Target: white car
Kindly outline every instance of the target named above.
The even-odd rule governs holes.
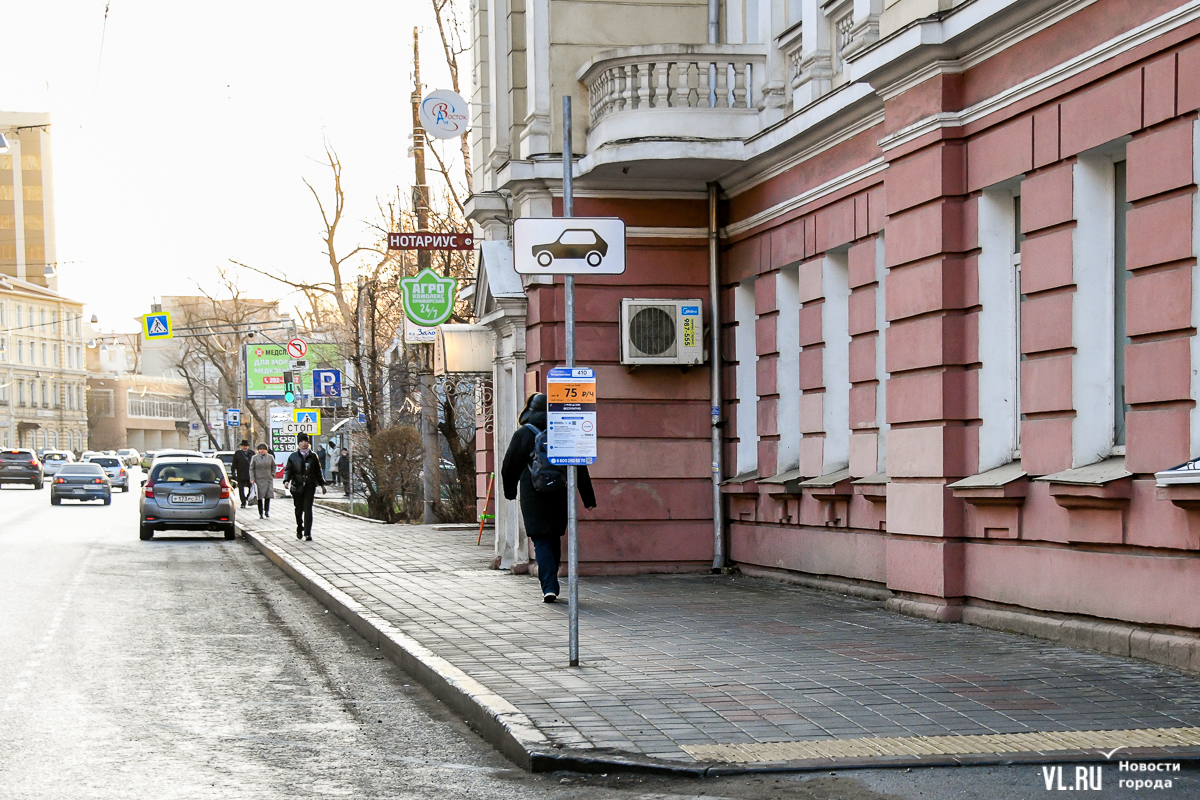
[[[43,453],[42,460],[44,474],[48,477],[54,475],[66,464],[76,463],[73,454],[67,451],[51,450],[47,450]]]

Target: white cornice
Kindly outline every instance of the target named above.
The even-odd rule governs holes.
[[[707,238],[708,229],[704,227],[641,227],[631,226],[626,229],[626,238],[659,238],[684,239]]]
[[[1200,0],[1191,0],[1169,12],[1113,38],[1026,80],[958,112],[943,112],[923,119],[892,133],[880,140],[880,147],[887,151],[903,145],[938,129],[967,125],[1008,107],[1144,44],[1181,26],[1200,19]]]
[[[887,164],[883,158],[877,158],[855,169],[744,219],[728,225],[723,231],[724,236],[735,236],[782,215],[841,190],[859,181],[882,172],[887,168]]]

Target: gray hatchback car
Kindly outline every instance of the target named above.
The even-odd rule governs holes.
[[[223,532],[227,540],[235,538],[235,500],[230,482],[221,461],[214,458],[174,457],[156,457],[144,482],[140,505],[140,539],[152,539],[155,532],[170,529],[199,530],[215,530]]]

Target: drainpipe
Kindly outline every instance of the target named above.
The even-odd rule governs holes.
[[[723,507],[721,491],[722,467],[721,390],[721,342],[718,255],[718,220],[717,209],[719,186],[716,182],[708,183],[708,236],[710,315],[710,369],[712,488],[714,549],[713,572],[720,572],[726,565],[723,524]]]
[[[708,44],[716,44],[719,40],[719,6],[720,0],[708,0]]]

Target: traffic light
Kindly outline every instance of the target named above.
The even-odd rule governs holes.
[[[283,372],[284,388],[284,402],[291,403],[295,401],[295,373],[289,370]]]

